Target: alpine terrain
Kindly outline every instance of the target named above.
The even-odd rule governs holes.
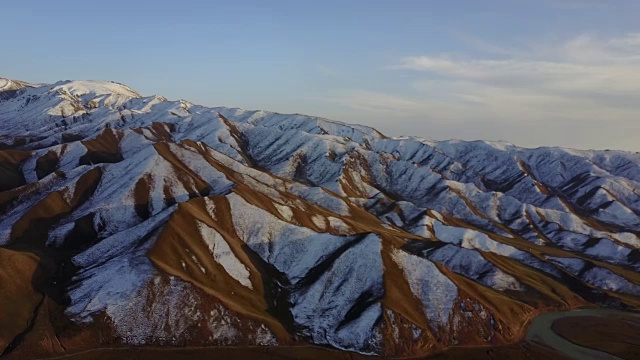
[[[10,359],[57,356],[99,348],[190,348],[218,346],[273,349],[311,345],[369,355],[398,356],[429,356],[474,346],[516,346],[524,337],[530,320],[544,312],[580,308],[640,309],[640,153],[549,148],[526,149],[502,142],[433,141],[415,137],[388,137],[373,129],[305,115],[206,107],[156,96],[143,96],[123,84],[94,81],[63,81],[52,84],[33,84],[0,78],[0,353]],[[531,342],[527,351],[553,353],[552,349]]]

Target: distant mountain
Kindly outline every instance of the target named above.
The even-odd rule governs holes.
[[[19,90],[26,87],[33,87],[34,85],[25,82],[13,80],[2,78],[0,78],[0,100],[6,100],[10,99],[18,94]]]
[[[0,312],[0,353],[47,355],[100,346],[131,345],[273,345],[316,344],[368,354],[397,355],[430,354],[449,347],[512,343],[521,338],[526,322],[543,311],[596,305],[636,309],[640,308],[640,153],[543,148],[526,149],[502,142],[434,141],[411,137],[388,137],[373,129],[310,116],[200,106],[159,96],[144,97],[121,83],[70,80],[42,86],[0,78],[0,308],[11,310]]]

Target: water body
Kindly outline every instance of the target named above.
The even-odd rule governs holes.
[[[612,309],[579,309],[581,310],[562,311],[545,313],[533,319],[527,331],[527,340],[540,342],[572,358],[582,360],[602,360],[619,359],[624,360],[611,354],[578,345],[569,341],[555,333],[552,328],[554,321],[563,318],[581,316],[590,316],[605,317],[609,315],[620,315],[640,317],[640,314],[624,311]]]

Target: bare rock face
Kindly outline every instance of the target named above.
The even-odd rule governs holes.
[[[15,356],[32,350],[50,354],[72,349],[117,345],[267,345],[318,344],[367,354],[402,355],[430,354],[448,347],[511,343],[521,338],[526,321],[543,311],[593,305],[640,308],[640,154],[616,151],[582,151],[558,148],[525,149],[501,142],[432,141],[419,138],[389,138],[373,129],[315,117],[225,108],[209,108],[156,96],[144,97],[122,84],[90,81],[67,81],[45,86],[0,80],[0,303],[16,315],[10,319],[0,313],[0,352]]]

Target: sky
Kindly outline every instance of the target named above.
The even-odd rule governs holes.
[[[109,80],[124,83],[144,95],[158,94],[173,99],[185,99],[195,104],[268,110],[283,113],[300,113],[371,126],[386,134],[418,136],[431,139],[500,140],[526,147],[559,146],[586,149],[613,149],[640,151],[640,0],[519,0],[383,1],[369,0],[277,1],[179,1],[113,0],[101,2],[79,1],[18,1],[0,0],[0,15],[4,32],[0,46],[0,76],[43,84],[64,80]]]

